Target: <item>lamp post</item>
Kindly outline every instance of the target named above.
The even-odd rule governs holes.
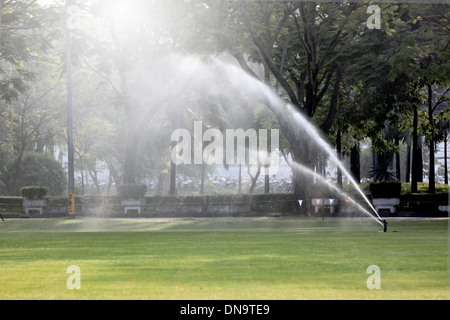
[[[72,121],[72,91],[71,58],[71,50],[69,14],[70,0],[66,0],[65,3],[66,32],[66,62],[67,84],[67,110],[68,132],[68,191],[69,201],[68,206],[69,210],[68,211],[69,215],[75,215],[75,194],[74,171],[74,161],[73,144]]]

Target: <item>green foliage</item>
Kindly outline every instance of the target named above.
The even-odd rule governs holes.
[[[189,195],[191,196],[187,196],[183,197],[182,202],[187,205],[189,204],[198,205],[202,205],[207,203],[208,196],[202,195]]]
[[[47,188],[38,186],[26,186],[28,187],[23,187],[21,190],[22,197],[27,199],[38,200],[42,199],[46,196],[48,192]]]
[[[284,194],[257,194],[253,195],[245,194],[208,195],[176,196],[172,195],[164,196],[156,196],[146,197],[146,204],[157,205],[232,205],[250,205],[250,210],[253,212],[257,212],[261,213],[266,212],[289,212],[293,209],[294,200],[291,193]]]
[[[370,177],[375,181],[391,181],[395,180],[395,171],[391,170],[390,167],[390,161],[386,159],[386,160],[382,161],[378,161],[376,165],[373,167],[369,173]]]
[[[156,196],[146,197],[146,202],[147,204],[158,205],[176,205],[182,202],[182,197],[181,197],[174,195],[168,195],[166,196]]]
[[[19,195],[22,188],[28,186],[41,186],[46,187],[50,196],[56,196],[63,195],[65,192],[67,184],[66,174],[61,164],[50,156],[46,154],[33,152],[26,152],[19,163],[18,159],[8,164],[5,171],[0,178],[4,182],[9,194],[14,195]]]
[[[382,30],[369,30],[365,26],[367,4],[357,2],[339,3],[296,1],[226,1],[206,0],[145,2],[146,23],[135,23],[132,33],[126,33],[126,28],[113,28],[114,20],[103,8],[111,5],[108,0],[77,2],[95,24],[95,29],[87,23],[73,32],[73,63],[80,69],[73,77],[81,84],[74,87],[74,102],[78,107],[74,111],[75,169],[87,171],[94,176],[100,170],[99,163],[106,163],[116,183],[138,179],[125,179],[128,171],[136,172],[136,178],[154,177],[168,167],[168,140],[172,126],[177,126],[167,107],[169,103],[152,97],[168,95],[177,97],[189,111],[182,115],[183,126],[200,119],[207,125],[221,129],[234,125],[280,129],[280,149],[308,162],[308,154],[301,149],[297,134],[283,117],[265,112],[269,108],[253,108],[253,121],[243,115],[246,111],[234,111],[237,98],[222,94],[203,92],[198,98],[190,86],[163,86],[164,80],[151,90],[139,72],[148,74],[151,81],[160,77],[151,71],[145,62],[166,53],[169,48],[191,53],[209,53],[226,52],[235,58],[239,65],[271,86],[285,99],[302,109],[317,124],[334,138],[329,119],[342,134],[342,152],[347,151],[359,141],[369,136],[376,151],[396,152],[392,138],[387,138],[382,130],[398,128],[410,131],[411,105],[425,83],[439,83],[444,90],[448,84],[449,65],[448,34],[448,6],[416,4],[382,4]],[[59,51],[63,46],[63,1],[44,7],[38,0],[2,1],[0,98],[5,104],[0,105],[0,153],[10,153],[0,161],[0,188],[11,194],[19,194],[21,186],[43,183],[35,179],[22,182],[22,163],[5,163],[24,150],[30,150],[38,139],[54,139],[53,145],[66,143],[57,140],[63,130],[56,120],[60,115],[45,109],[62,104],[53,99],[40,99],[49,88],[64,88],[54,76],[47,76],[50,67],[65,65]],[[419,133],[429,141],[437,140],[437,120],[449,120],[449,108],[428,118],[424,112],[419,113]],[[389,180],[393,177],[386,166],[375,168],[373,172],[374,180]],[[173,69],[169,64],[155,64],[162,68],[152,70],[170,75]],[[339,105],[332,104],[335,82],[339,87]],[[60,193],[66,188],[63,184],[43,181]],[[199,174],[180,165],[178,173]],[[342,68],[343,80],[337,81],[337,67]],[[140,91],[143,87],[145,92],[149,100],[142,101]],[[123,150],[126,143],[133,153]],[[252,96],[248,104],[256,105]],[[51,50],[50,45],[54,43],[56,50]],[[129,5],[134,8],[138,1]]]
[[[245,203],[249,201],[250,199],[250,195],[246,194],[237,195],[235,194],[230,194],[228,195],[214,195],[208,196],[208,203],[211,204],[228,204]]]
[[[309,190],[309,194],[311,198],[331,199],[335,199],[339,197],[337,192],[333,187],[326,185],[322,183],[318,183],[310,185]]]
[[[143,184],[123,184],[118,187],[118,194],[120,198],[125,199],[143,199],[147,191],[147,185]]]
[[[257,212],[262,213],[267,212],[271,213],[276,212],[290,212],[294,209],[297,204],[297,200],[294,199],[293,194],[289,193],[276,193],[272,194],[263,194],[251,195],[251,210]]]
[[[450,190],[448,185],[440,184],[436,184],[435,188],[436,194],[448,194]],[[427,182],[418,182],[417,185],[417,192],[420,193],[428,193],[429,187]],[[402,194],[411,194],[411,183],[402,183]]]
[[[27,62],[34,60],[51,46],[51,43],[59,32],[59,30],[56,24],[61,18],[61,14],[55,6],[45,8],[38,1],[30,0],[24,0],[20,1],[2,1],[2,5],[0,5],[1,23],[1,33],[0,42],[1,52],[0,61],[3,65],[0,69],[0,100],[10,102],[18,98],[18,96],[26,90],[27,86],[27,81],[31,81],[35,80],[35,73]],[[43,31],[45,25],[45,33]]]
[[[342,187],[342,191],[348,194],[353,193],[358,193],[358,191],[353,184],[344,184]],[[369,186],[371,185],[368,183],[363,183],[365,184],[360,184],[358,185],[361,190],[365,193],[369,193],[370,191]]]
[[[402,185],[401,182],[397,181],[382,181],[380,182],[376,182],[370,183],[369,188],[373,198],[396,198],[400,197],[402,189]]]

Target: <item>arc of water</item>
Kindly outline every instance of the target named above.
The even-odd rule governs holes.
[[[328,183],[324,177],[308,168],[298,163],[293,161],[292,164],[294,170],[298,170],[311,175],[322,183],[332,187],[338,194],[349,199],[349,200],[365,213],[375,220],[378,223],[383,226],[383,223],[363,207],[353,199],[335,185]]]
[[[327,142],[323,139],[315,126],[311,123],[296,109],[290,104],[285,102],[277,95],[265,84],[254,78],[244,71],[236,66],[229,64],[220,63],[220,65],[223,69],[225,73],[229,75],[230,79],[234,81],[237,87],[244,87],[247,89],[253,89],[256,93],[263,94],[265,99],[270,105],[272,108],[276,108],[279,114],[283,114],[287,111],[292,119],[297,123],[302,125],[307,133],[311,138],[316,139],[315,141],[329,156],[337,165],[348,178],[352,184],[361,195],[378,218],[382,220],[377,211],[359,187],[355,180],[351,176],[342,163],[337,157],[334,151]]]
[[[378,218],[381,219],[377,211],[370,202],[366,196],[359,187],[355,180],[354,180],[338,158],[334,152],[326,142],[320,135],[316,128],[308,121],[304,117],[300,115],[298,111],[294,110],[290,104],[287,104],[287,107],[292,115],[303,125],[306,127],[306,131],[310,137],[314,136],[317,140],[316,141],[324,151],[325,150],[330,157],[338,166],[342,171],[348,178],[355,188],[361,195],[375,213]]]

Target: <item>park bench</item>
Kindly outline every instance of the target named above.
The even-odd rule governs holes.
[[[396,208],[400,203],[400,199],[398,198],[374,198],[372,202],[377,212],[380,213],[380,210],[389,210],[390,213],[396,213]]]
[[[312,199],[311,200],[311,204],[314,208],[314,209],[315,214],[318,214],[320,210],[321,211],[328,210],[330,214],[330,215],[334,215],[335,209],[338,204],[338,200],[334,199],[326,199],[314,198]]]

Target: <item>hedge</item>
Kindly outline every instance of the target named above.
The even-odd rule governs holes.
[[[147,191],[147,186],[144,184],[124,184],[119,186],[118,187],[118,196],[122,199],[140,199],[144,198]]]
[[[42,199],[46,196],[48,192],[47,188],[38,186],[26,186],[28,187],[23,187],[21,190],[22,197],[28,199],[37,200]]]
[[[317,183],[315,184],[311,184],[309,187],[309,196],[312,198],[325,198],[332,199],[341,198],[338,191],[332,187],[321,183]]]
[[[402,183],[399,181],[382,181],[380,182],[376,182],[370,183],[370,184],[369,188],[373,198],[399,198],[401,194],[402,188]]]
[[[448,194],[449,192],[449,186],[444,184],[436,184],[435,187],[436,194]],[[426,182],[418,182],[417,185],[417,193],[421,194],[424,193],[428,193],[428,183]],[[411,194],[411,183],[402,183],[402,194]]]

